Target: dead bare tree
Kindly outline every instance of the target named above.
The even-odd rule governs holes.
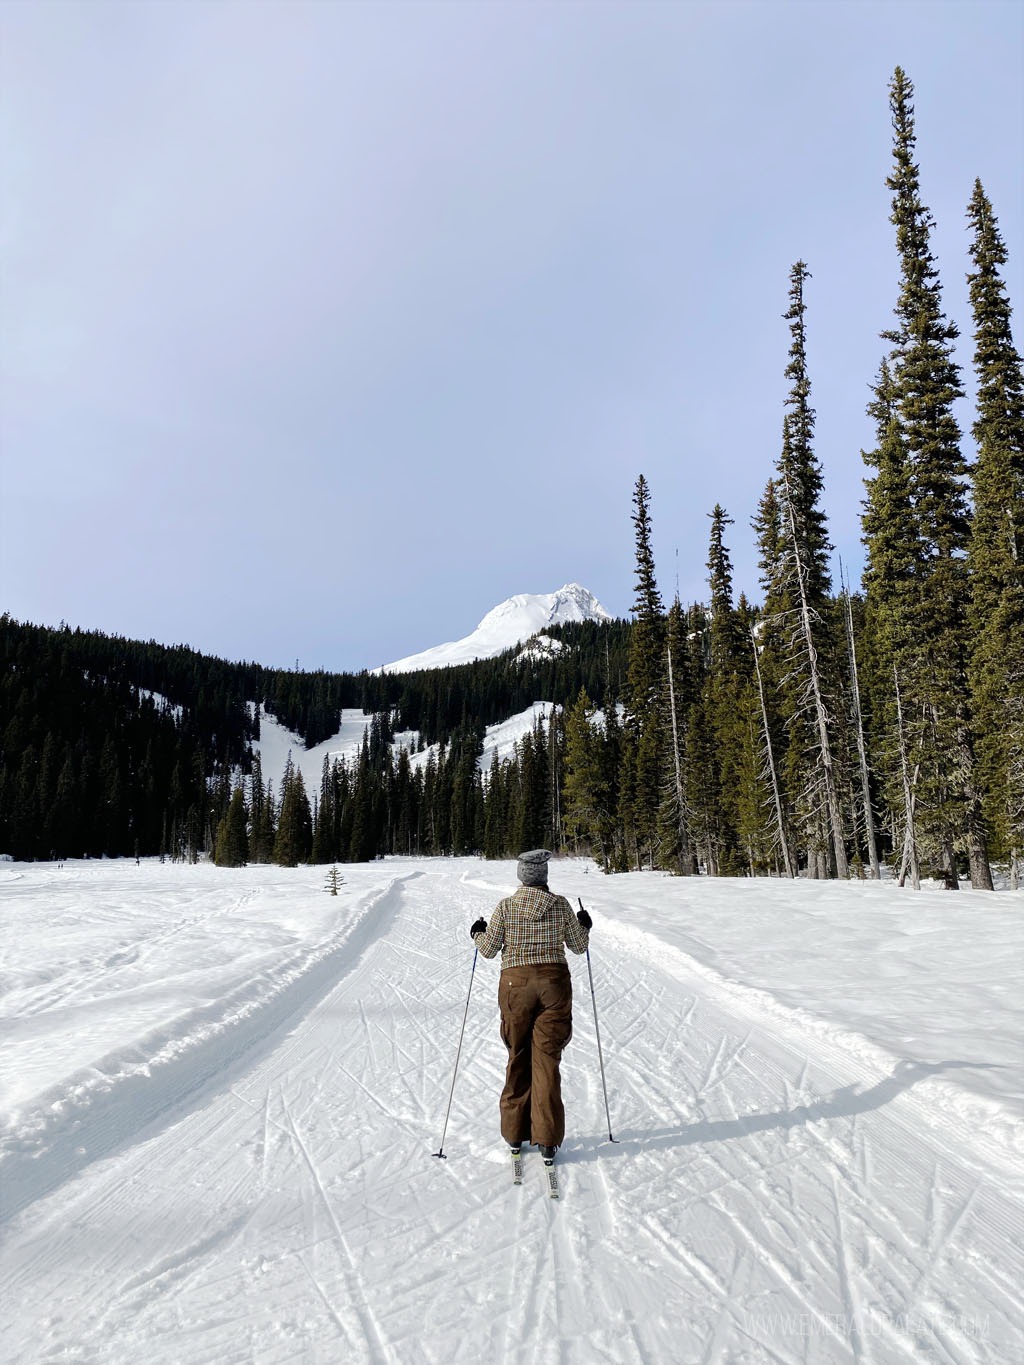
[[[848,586],[844,585],[845,615],[853,706],[861,780],[864,829],[868,850],[872,878],[880,879],[880,868],[870,790],[870,779],[860,699],[855,639],[853,625],[852,604]]]
[[[918,771],[911,777],[909,764],[907,739],[905,730],[898,672],[894,663],[894,678],[897,727],[904,801],[904,840],[899,877],[899,884],[903,887],[909,867],[914,889],[920,889],[920,874],[915,819],[915,799],[914,790]]]
[[[770,780],[775,810],[778,842],[782,851],[787,877],[794,878],[795,874],[787,834],[780,789],[773,754],[768,716],[760,665],[757,638],[752,626],[750,635],[758,687],[763,733],[766,773]]]
[[[801,684],[799,713],[810,715],[815,740],[812,744],[811,780],[806,791],[807,804],[814,808],[818,791],[825,810],[838,877],[845,879],[849,873],[841,809],[830,737],[830,719],[825,703],[815,635],[820,619],[809,599],[808,584],[809,572],[795,499],[790,483],[788,470],[783,460],[780,488],[783,495],[785,548],[783,553],[784,581],[795,597],[795,608],[779,615],[790,623],[791,673]]]
[[[679,862],[682,875],[686,875],[690,872],[692,865],[689,837],[689,817],[682,774],[671,647],[669,644],[666,649],[673,760],[676,810],[678,825],[679,847]]]

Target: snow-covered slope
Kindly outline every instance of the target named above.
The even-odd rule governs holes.
[[[289,753],[294,764],[301,771],[307,795],[311,798],[319,790],[324,756],[332,763],[339,759],[351,762],[357,758],[366,732],[373,716],[356,708],[344,708],[341,727],[334,736],[307,750],[301,738],[263,710],[260,719],[260,738],[252,744],[260,756],[263,781],[272,780],[278,793]],[[478,767],[486,774],[496,751],[500,762],[511,758],[516,743],[533,730],[539,721],[547,726],[552,708],[551,702],[537,701],[521,712],[487,728]],[[437,744],[418,750],[419,734],[414,731],[395,732],[393,750],[407,749],[413,769],[425,766],[431,754],[437,757],[440,748]]]
[[[492,609],[471,634],[460,640],[443,644],[385,665],[379,672],[404,672],[452,666],[495,656],[551,626],[588,620],[609,621],[613,619],[589,591],[577,583],[570,583],[551,594],[522,594],[514,596]]]
[[[546,730],[553,707],[550,702],[541,701],[500,723],[487,727],[485,734],[483,751],[477,765],[486,773],[489,769],[496,753],[500,763],[512,757],[515,745],[534,729],[539,721]]]
[[[352,760],[357,758],[372,716],[357,708],[344,708],[341,715],[341,727],[333,737],[307,750],[301,737],[289,730],[273,716],[262,710],[260,718],[260,738],[251,745],[260,756],[263,781],[272,780],[278,793],[289,753],[301,772],[307,795],[311,798],[319,790],[324,756],[328,757],[331,763],[338,759]]]
[[[131,861],[14,865],[0,900],[0,932],[9,949],[0,980],[0,1077],[17,1082],[0,1094],[0,1352],[4,1365],[341,1362],[363,1365],[645,1365],[675,1362],[738,1365],[1004,1365],[1024,1359],[1024,1172],[1019,1061],[1023,893],[902,893],[890,884],[674,879],[647,872],[606,879],[584,860],[555,863],[552,884],[593,911],[591,953],[614,1137],[609,1144],[586,962],[574,957],[574,1036],[562,1062],[567,1115],[559,1203],[546,1198],[536,1151],[527,1151],[524,1185],[515,1189],[498,1135],[497,1099],[505,1066],[495,1004],[498,963],[473,960],[466,928],[514,885],[514,863],[393,859],[346,868],[339,898],[323,894],[323,868],[220,868]],[[443,1147],[437,1159],[462,1019],[466,1033]]]
[[[516,744],[535,729],[538,723],[546,730],[553,709],[552,702],[538,701],[513,716],[486,728],[481,756],[477,760],[478,767],[486,776],[496,753],[500,763],[512,758]],[[425,765],[432,753],[436,759],[440,747],[436,744],[410,754],[411,764],[414,769]]]

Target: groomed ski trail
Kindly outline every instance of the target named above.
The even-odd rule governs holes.
[[[332,960],[337,982],[262,1037],[261,1045],[80,1169],[1,1225],[0,1294],[9,1308],[0,1327],[0,1356],[11,1362],[298,1362],[580,1362],[779,1362],[940,1362],[993,1365],[1024,1358],[1021,1171],[999,1163],[964,1125],[934,1123],[913,1088],[936,1069],[905,1064],[879,1076],[859,1058],[759,1007],[756,994],[723,988],[651,937],[595,914],[592,954],[615,1136],[608,1144],[585,959],[574,959],[574,1036],[562,1064],[569,1133],[559,1157],[560,1201],[548,1199],[537,1149],[525,1150],[523,1186],[512,1187],[496,1119],[505,1054],[497,1034],[497,963],[478,961],[443,1160],[435,1160],[473,955],[467,926],[503,893],[496,869],[418,862],[422,875],[398,883],[375,920]]]

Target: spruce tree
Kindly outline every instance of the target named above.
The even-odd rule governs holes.
[[[484,855],[488,859],[500,859],[507,850],[508,839],[506,827],[505,790],[502,766],[499,761],[496,747],[490,764],[485,796]]]
[[[763,609],[766,616],[771,616],[779,609],[772,597],[781,578],[781,569],[783,554],[781,515],[775,479],[769,479],[762,494],[757,511],[751,522],[758,546],[759,583],[765,597]]]
[[[259,751],[255,750],[252,756],[252,761],[248,783],[249,797],[248,806],[252,835],[254,842],[260,824],[265,796],[262,771],[261,757]],[[254,861],[261,861],[255,857],[254,848],[250,848]]]
[[[281,866],[293,867],[309,859],[312,842],[312,818],[301,772],[298,768],[293,766],[289,755],[282,795],[281,808],[274,848],[274,861]]]
[[[251,861],[260,864],[273,862],[276,833],[276,805],[272,781],[268,780],[266,788],[260,799],[258,816],[253,817],[253,831],[250,848]]]
[[[793,808],[781,776],[782,760],[787,750],[790,716],[795,703],[784,695],[788,666],[787,633],[780,627],[792,605],[785,587],[786,544],[783,535],[782,510],[777,479],[768,480],[751,523],[758,547],[759,584],[763,594],[763,603],[757,619],[747,625],[751,648],[756,651],[755,674],[757,728],[763,772],[771,788],[773,842],[781,840],[784,847],[779,850],[787,875],[795,875],[796,845]]]
[[[951,889],[957,886],[956,849],[965,844],[974,886],[991,887],[969,722],[966,644],[968,513],[965,463],[953,403],[962,393],[952,347],[958,329],[943,316],[939,275],[929,246],[933,220],[920,195],[918,169],[914,159],[913,85],[898,67],[889,88],[894,135],[894,165],[886,183],[893,192],[892,221],[896,227],[901,276],[895,328],[882,334],[893,346],[890,364],[902,442],[906,453],[912,516],[907,531],[915,552],[911,651],[914,665],[905,680],[904,708],[922,724],[914,758],[922,829]]]
[[[838,876],[847,876],[847,859],[834,742],[835,708],[832,700],[834,665],[826,617],[830,580],[825,516],[820,506],[823,483],[820,465],[813,450],[814,410],[810,404],[810,383],[807,371],[804,285],[810,273],[800,260],[791,268],[789,308],[784,316],[790,324],[791,341],[786,376],[791,382],[774,490],[778,508],[775,578],[769,590],[786,655],[782,705],[787,724],[787,747],[783,770],[790,796],[807,837],[809,866],[819,875],[825,871],[830,853]]]
[[[970,585],[968,620],[971,645],[970,677],[973,718],[978,738],[979,768],[985,794],[985,811],[1000,854],[1010,859],[1014,884],[1019,883],[1019,860],[1024,850],[1024,375],[1011,330],[1011,309],[1000,271],[1008,259],[991,204],[978,180],[967,212],[973,235],[970,250],[975,269],[968,277],[974,324],[974,366],[977,377],[977,415],[972,430],[978,448],[973,473],[974,512],[968,562]]]
[[[336,861],[338,851],[335,845],[334,834],[336,823],[335,796],[334,778],[329,756],[326,752],[322,764],[320,790],[315,813],[310,860],[313,864],[324,864]]]
[[[662,799],[659,811],[658,831],[662,866],[673,867],[678,875],[692,875],[697,871],[691,826],[692,822],[687,797],[687,772],[690,764],[688,719],[693,699],[693,689],[684,611],[677,594],[667,616],[665,651],[666,662],[664,702],[666,713]]]
[[[482,749],[481,739],[470,728],[459,730],[453,744],[449,759],[453,772],[451,791],[451,815],[452,849],[455,856],[464,856],[475,852],[482,841],[482,832],[478,827],[477,794],[481,783],[477,762]]]
[[[394,831],[392,852],[410,857],[415,851],[414,839],[415,823],[415,815],[414,786],[408,749],[403,745],[399,751],[394,774],[394,792],[395,806]]]
[[[351,832],[347,853],[348,862],[365,862],[374,859],[378,853],[374,813],[374,783],[370,763],[368,738],[364,735],[356,772],[351,800]]]
[[[441,852],[435,820],[436,804],[435,795],[438,783],[438,759],[432,748],[428,754],[426,765],[421,771],[423,775],[423,782],[420,808],[422,817],[421,834],[421,845],[424,853],[430,856]],[[355,803],[350,801],[346,810],[352,811]],[[443,754],[443,744],[439,750]]]
[[[597,852],[606,871],[609,867],[611,850],[604,837],[606,823],[608,795],[605,770],[601,753],[601,736],[595,721],[596,710],[585,689],[581,689],[574,704],[569,708],[565,722],[564,786],[562,796],[562,816],[565,838],[571,845],[574,853]]]
[[[866,464],[878,472],[864,481],[867,492],[862,519],[862,540],[866,548],[863,584],[865,591],[865,641],[864,676],[867,742],[874,757],[874,769],[880,781],[886,822],[894,847],[904,848],[911,836],[912,808],[908,806],[901,736],[906,739],[906,717],[897,716],[896,682],[900,676],[909,677],[916,667],[915,638],[916,567],[919,554],[914,532],[908,459],[897,403],[897,391],[887,359],[882,360],[867,411],[876,424],[875,449],[861,453]]]
[[[247,831],[247,817],[243,791],[240,786],[235,788],[226,813],[218,828],[215,849],[215,861],[219,866],[232,867],[242,867],[248,862],[249,850]]]
[[[831,546],[828,540],[826,518],[821,505],[823,474],[812,445],[816,416],[810,404],[811,387],[807,364],[804,286],[811,275],[805,263],[798,260],[790,270],[789,308],[783,316],[790,325],[790,345],[788,362],[784,372],[791,385],[786,401],[789,459],[784,455],[780,462],[776,486],[784,480],[789,507],[799,528],[805,563],[804,575],[809,603],[818,609],[830,591],[828,556]],[[785,546],[791,533],[785,508],[780,508],[780,533]]]
[[[713,717],[710,712],[710,633],[706,610],[695,603],[686,613],[684,629],[688,646],[689,702],[685,724],[687,739],[685,789],[690,831],[698,871],[702,865],[708,876],[719,876],[719,841],[720,805],[719,773],[716,760]]]
[[[712,523],[707,564],[710,593],[709,657],[706,714],[714,742],[707,759],[713,768],[707,779],[709,797],[713,793],[713,821],[716,847],[714,863],[720,873],[731,874],[741,870],[743,861],[737,826],[738,771],[742,750],[742,717],[739,703],[744,681],[742,665],[744,654],[733,598],[731,561],[724,537],[726,528],[733,521],[719,503],[709,515]]]
[[[633,845],[633,854],[638,868],[645,861],[653,866],[657,841],[657,819],[660,797],[662,722],[660,707],[664,675],[665,620],[661,597],[657,586],[651,538],[650,493],[645,478],[640,475],[634,488],[632,520],[635,532],[636,558],[636,580],[627,687],[627,718],[622,790],[625,803],[622,807],[623,826]]]

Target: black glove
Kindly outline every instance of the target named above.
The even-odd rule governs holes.
[[[476,920],[471,927],[470,932],[472,938],[478,933],[485,932],[487,928],[487,921],[481,917]]]
[[[577,919],[581,927],[587,930],[592,929],[592,919],[586,910],[582,908],[577,913]]]

